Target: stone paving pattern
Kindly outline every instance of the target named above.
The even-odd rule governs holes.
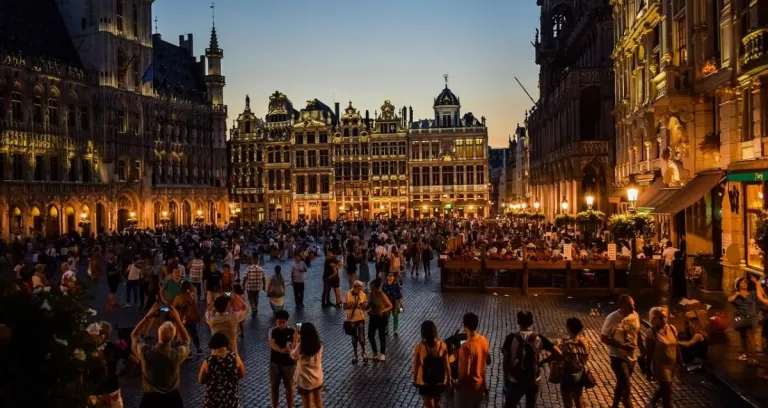
[[[609,407],[611,402],[614,378],[610,367],[606,348],[599,343],[599,333],[607,306],[598,304],[594,301],[551,296],[510,297],[475,294],[441,294],[439,290],[439,272],[434,261],[432,277],[426,280],[407,277],[404,284],[405,312],[400,315],[400,336],[395,338],[390,331],[387,348],[387,361],[351,365],[352,351],[350,340],[342,331],[343,310],[334,308],[324,309],[320,307],[322,258],[315,259],[307,276],[305,308],[297,311],[293,306],[292,288],[287,289],[286,308],[291,314],[291,322],[312,322],[318,329],[325,346],[323,364],[325,376],[324,399],[325,407],[421,407],[421,400],[412,384],[411,372],[413,347],[419,340],[420,323],[429,318],[437,324],[442,339],[448,337],[461,328],[461,315],[472,310],[480,316],[480,332],[489,339],[493,361],[486,374],[490,390],[487,407],[503,407],[502,372],[499,349],[507,333],[516,330],[515,313],[522,308],[534,312],[536,328],[552,339],[565,336],[565,320],[572,315],[581,318],[586,325],[586,334],[593,346],[589,365],[598,379],[598,386],[585,392],[585,407]],[[261,293],[258,315],[244,320],[245,338],[239,345],[247,370],[246,377],[239,383],[242,407],[268,407],[270,400],[268,374],[269,351],[266,336],[271,324],[271,312],[264,293]],[[675,407],[736,407],[739,403],[722,386],[712,383],[702,374],[684,374],[675,384]],[[186,407],[201,407],[205,387],[195,383],[200,364],[199,359],[191,358],[182,367],[181,391]],[[656,388],[636,370],[633,382],[633,398],[636,407],[644,407]],[[141,397],[140,378],[123,378],[121,384],[125,407],[138,407]],[[559,386],[542,381],[538,407],[560,407]],[[134,326],[140,316],[134,308],[122,308],[106,318],[124,327]],[[107,291],[106,284],[101,282],[95,303],[103,306]],[[202,345],[206,347],[211,331],[202,323],[199,329]],[[270,274],[276,262],[268,261],[264,269]],[[124,286],[120,285],[120,303],[124,302]],[[283,261],[283,271],[289,271],[290,261]],[[452,407],[452,398],[447,398],[445,406]],[[281,395],[281,407],[285,407],[284,395]],[[348,288],[343,278],[342,289]],[[297,395],[296,406],[301,406]]]

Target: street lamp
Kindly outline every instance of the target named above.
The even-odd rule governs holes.
[[[627,189],[627,197],[630,204],[630,211],[632,212],[636,211],[636,205],[638,198],[639,194],[639,190],[634,186],[632,186]]]
[[[540,203],[536,198],[533,204],[535,211],[538,212],[540,208]]]
[[[589,209],[591,210],[593,206],[594,202],[594,196],[590,194],[587,194],[585,198]]]
[[[563,199],[561,203],[561,208],[563,212],[563,213],[567,213],[569,205],[569,204],[566,198],[564,196]]]
[[[521,205],[521,207],[524,211],[527,207],[527,203],[526,202],[522,202]]]

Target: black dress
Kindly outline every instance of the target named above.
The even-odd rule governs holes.
[[[240,406],[239,401],[239,380],[238,369],[236,359],[234,354],[230,352],[226,356],[220,357],[212,355],[206,358],[208,368],[207,379],[206,383],[207,387],[204,399],[204,408],[237,408]]]

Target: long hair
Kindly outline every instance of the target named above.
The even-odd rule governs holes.
[[[315,327],[312,323],[305,323],[301,326],[300,333],[301,340],[300,345],[300,350],[301,354],[307,357],[311,357],[317,354],[320,350],[322,344],[320,340],[319,335]]]
[[[438,335],[438,330],[434,322],[430,320],[422,322],[421,329],[421,336],[423,341],[426,345],[430,347],[434,347],[436,343]]]

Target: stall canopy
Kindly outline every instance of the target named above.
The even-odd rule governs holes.
[[[720,171],[699,173],[697,176],[682,188],[675,190],[675,193],[663,203],[656,207],[652,212],[659,214],[675,214],[687,208],[695,203],[703,197],[724,179],[725,175]]]
[[[667,189],[661,178],[658,178],[643,191],[638,198],[636,206],[640,212],[653,212],[654,208],[664,203],[677,189]]]

